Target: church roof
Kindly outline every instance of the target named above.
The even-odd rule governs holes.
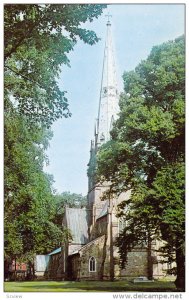
[[[87,247],[91,246],[92,245],[98,240],[103,239],[101,238],[105,238],[105,235],[101,235],[103,236],[100,236],[91,241],[84,245],[80,248],[73,252],[74,253],[69,254],[69,256],[72,256],[78,254],[84,249]]]
[[[87,214],[87,210],[84,208],[70,208],[66,207],[65,213],[67,225],[68,228],[70,229],[72,237],[73,238],[72,243],[81,244],[86,244],[86,243],[88,240],[88,233]]]

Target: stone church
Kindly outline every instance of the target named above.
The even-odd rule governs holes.
[[[87,208],[72,208],[66,207],[63,222],[63,226],[70,230],[73,239],[66,244],[49,254],[49,262],[47,274],[48,278],[55,279],[86,280],[108,280],[129,278],[143,276],[148,277],[150,267],[154,278],[159,278],[166,275],[167,264],[161,264],[161,258],[157,251],[160,246],[158,241],[154,241],[150,253],[145,246],[136,248],[129,253],[128,258],[128,262],[124,270],[120,268],[118,250],[115,244],[116,239],[121,231],[124,227],[124,222],[117,217],[117,206],[124,200],[130,198],[130,190],[122,194],[116,199],[105,200],[101,200],[102,194],[109,186],[105,184],[101,185],[94,182],[94,172],[96,156],[99,146],[106,142],[110,139],[110,132],[114,121],[118,117],[119,107],[119,90],[116,72],[116,66],[111,31],[111,25],[110,20],[108,20],[103,62],[102,77],[98,112],[98,116],[95,127],[94,140],[91,141],[90,158],[88,166],[88,204]]]

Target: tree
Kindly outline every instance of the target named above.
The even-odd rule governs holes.
[[[185,147],[184,143],[185,125],[184,121],[185,113],[184,107],[185,91],[184,37],[183,36],[153,48],[147,60],[141,62],[134,71],[124,73],[124,91],[120,99],[120,113],[111,133],[112,140],[102,146],[97,156],[97,168],[98,178],[111,182],[111,191],[117,194],[129,189],[132,191],[131,198],[120,206],[120,213],[128,222],[123,232],[118,239],[118,243],[122,266],[127,262],[127,254],[134,246],[146,240],[149,244],[152,238],[161,238],[165,243],[166,256],[169,261],[174,259],[174,253],[177,265],[176,275],[177,273],[176,285],[179,289],[184,290],[185,261],[184,248],[184,165]]]
[[[66,191],[62,193],[54,195],[54,201],[56,210],[55,217],[55,223],[60,226],[62,227],[62,221],[66,206],[78,208],[82,208],[86,207],[87,203],[87,198],[86,196],[82,196],[82,194],[71,193]]]
[[[4,211],[4,240],[5,260],[21,259],[32,264],[35,254],[45,254],[52,250],[62,242],[63,232],[54,222],[55,211],[54,199],[52,193],[52,178],[43,172],[43,166],[45,159],[45,150],[48,145],[48,141],[51,135],[50,130],[40,129],[36,126],[33,131],[29,130],[26,124],[26,119],[14,111],[5,112],[5,171],[4,190],[5,194]]]
[[[63,64],[69,65],[69,61],[67,54],[71,51],[79,38],[86,43],[92,45],[99,40],[94,32],[81,27],[87,21],[91,22],[101,14],[106,5],[80,4],[62,4],[58,5],[54,4],[6,4],[4,12],[4,17],[5,65],[4,72],[6,98],[15,102],[15,106],[20,114],[24,114],[32,124],[41,123],[49,127],[54,121],[61,117],[66,117],[70,116],[67,99],[65,95],[66,91],[61,91],[58,85],[57,81],[60,71],[60,66]],[[5,109],[8,106],[5,100]]]
[[[60,4],[6,4],[4,8],[4,38],[5,44],[4,59],[4,92],[5,98],[4,102],[5,122],[5,210],[5,259],[19,257],[32,263],[34,255],[38,253],[46,253],[59,245],[69,235],[56,223],[56,208],[52,191],[52,178],[43,172],[43,165],[46,161],[45,150],[52,134],[48,129],[57,118],[70,116],[67,99],[65,96],[66,92],[61,90],[57,82],[62,64],[69,65],[68,53],[73,50],[78,39],[93,46],[99,40],[94,32],[83,28],[82,25],[87,21],[91,22],[101,14],[106,5],[79,4],[75,5]]]

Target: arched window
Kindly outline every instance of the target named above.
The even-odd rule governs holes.
[[[96,259],[94,257],[90,257],[89,260],[89,272],[96,272]]]

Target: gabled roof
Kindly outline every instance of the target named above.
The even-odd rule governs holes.
[[[79,254],[81,251],[87,247],[88,247],[93,244],[95,243],[93,242],[97,242],[96,241],[105,237],[105,235],[101,235],[103,236],[100,236],[84,245],[82,247],[68,255],[70,256]]]
[[[86,244],[88,241],[88,233],[87,214],[87,210],[84,208],[72,208],[66,207],[65,211],[65,215],[67,224],[67,227],[70,229],[72,237],[73,238],[72,243],[81,244]]]

